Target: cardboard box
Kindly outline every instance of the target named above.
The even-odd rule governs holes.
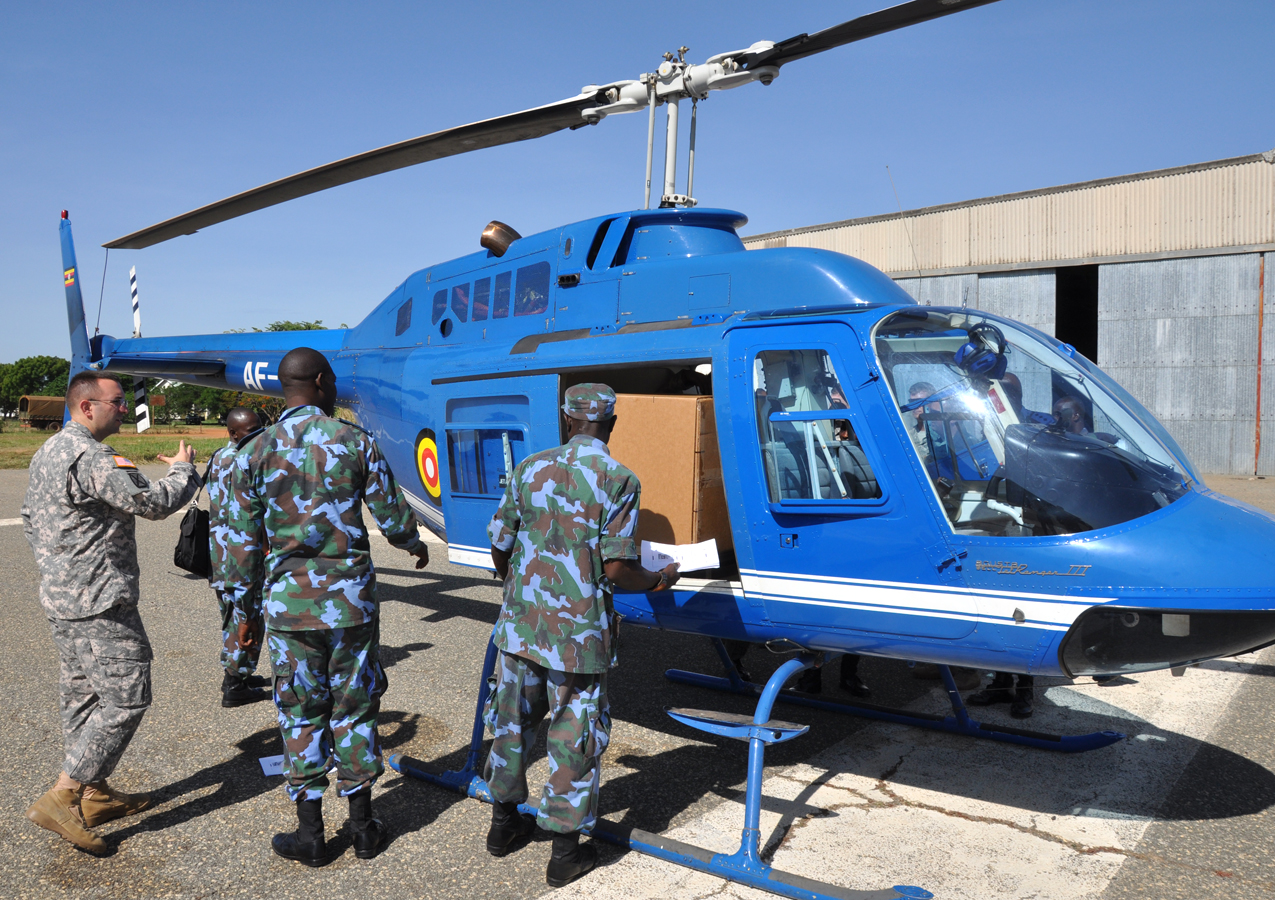
[[[709,396],[618,394],[616,409],[618,421],[608,446],[613,457],[638,475],[642,488],[638,539],[663,543],[686,544],[716,539],[719,553],[733,548],[715,428],[713,398]]]

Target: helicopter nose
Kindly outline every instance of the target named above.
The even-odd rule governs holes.
[[[1275,642],[1275,517],[1242,503],[1207,490],[1195,490],[1141,525],[1095,540],[1096,569],[1105,569],[1115,600],[1089,609],[1075,620],[1059,648],[1062,666],[1071,676],[1136,672],[1190,665],[1200,661],[1242,653]]]

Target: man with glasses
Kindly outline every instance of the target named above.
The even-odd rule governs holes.
[[[27,818],[96,856],[108,852],[108,845],[90,829],[107,821],[140,812],[153,803],[149,795],[117,793],[105,781],[115,768],[151,702],[151,648],[137,608],[140,591],[134,518],[163,519],[180,509],[195,493],[200,481],[193,463],[195,451],[182,441],[173,457],[158,457],[171,466],[165,478],[153,483],[129,460],[101,441],[118,432],[127,407],[124,389],[114,376],[84,371],[70,380],[65,400],[71,421],[36,452],[30,464],[29,485],[21,514],[26,537],[32,548],[41,577],[39,594],[60,658],[59,691],[64,743],[64,768],[56,784],[27,810]]]

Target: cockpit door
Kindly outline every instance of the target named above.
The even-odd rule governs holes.
[[[900,440],[896,414],[884,401],[877,371],[857,333],[842,321],[742,325],[726,333],[725,359],[716,360],[715,370],[729,373],[727,390],[716,381],[723,465],[743,586],[751,602],[763,604],[771,621],[808,631],[812,647],[823,632],[857,632],[951,639],[965,636],[975,628],[976,605],[966,590],[947,527],[940,528],[923,496]]]

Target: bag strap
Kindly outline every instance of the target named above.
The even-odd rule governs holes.
[[[190,508],[197,508],[199,497],[206,485],[207,479],[212,467],[213,458],[220,449],[211,454],[201,479],[201,483],[190,503]]]

